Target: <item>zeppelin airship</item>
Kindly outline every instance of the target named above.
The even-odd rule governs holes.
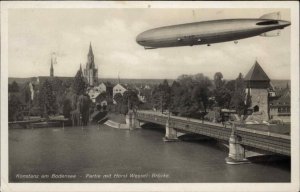
[[[209,45],[216,43],[232,41],[236,43],[241,39],[257,36],[278,36],[281,29],[283,29],[292,24],[288,21],[280,20],[280,12],[266,14],[257,19],[232,19],[216,20],[206,21],[176,25],[162,27],[148,30],[138,35],[136,38],[137,43],[142,46],[146,49],[151,49],[169,47],[187,46],[200,45]]]

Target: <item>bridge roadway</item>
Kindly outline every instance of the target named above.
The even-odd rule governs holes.
[[[236,126],[235,132],[240,138],[240,144],[246,147],[250,147],[283,155],[290,156],[291,150],[290,135],[285,135],[267,132],[254,130]],[[177,130],[187,132],[195,133],[211,137],[216,139],[221,140],[228,142],[232,131],[231,125],[223,125],[219,123],[214,123],[206,121],[199,120],[174,116],[170,116],[169,122],[169,126]],[[167,115],[152,111],[138,111],[135,118],[139,121],[146,122],[150,122],[162,125],[166,125],[168,119],[168,115]]]

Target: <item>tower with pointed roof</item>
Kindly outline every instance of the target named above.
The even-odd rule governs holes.
[[[87,81],[89,86],[95,86],[98,81],[98,70],[95,65],[94,60],[94,56],[91,43],[90,42],[89,51],[87,57],[86,69],[85,67],[84,72],[84,77],[85,77]]]
[[[269,106],[268,108],[269,102],[269,96],[268,89],[271,87],[269,78],[260,65],[257,61],[255,63],[246,75],[244,79],[246,86],[246,93],[250,94],[251,98],[251,104],[250,108],[252,108],[254,113],[258,115],[259,115],[261,120],[269,120]]]
[[[51,57],[51,62],[50,73],[50,77],[54,77],[54,72],[53,63],[53,59]]]

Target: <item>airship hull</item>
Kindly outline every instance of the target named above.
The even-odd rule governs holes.
[[[229,20],[221,20],[209,21],[177,25],[158,28],[149,30],[142,33],[137,37],[137,43],[147,48],[175,47],[180,46],[188,46],[217,43],[229,41],[233,41],[260,35],[267,32],[275,30],[284,28],[286,26],[290,25],[290,23],[286,21],[280,21],[261,19],[233,19]]]

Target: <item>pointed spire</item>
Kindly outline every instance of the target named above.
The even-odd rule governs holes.
[[[51,56],[51,62],[50,73],[50,77],[53,77],[54,75],[53,61],[53,58]]]
[[[82,73],[82,67],[80,62],[80,69],[79,69]]]
[[[89,51],[88,55],[93,55],[92,46],[90,41]]]

